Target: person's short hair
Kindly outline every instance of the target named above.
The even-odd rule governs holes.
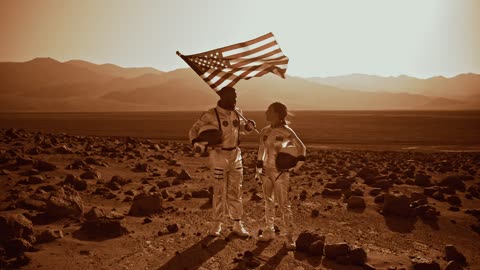
[[[223,87],[221,90],[217,91],[217,93],[220,97],[225,94],[229,92],[233,92],[231,91],[235,92],[236,90],[236,89],[232,87],[226,86],[227,87]]]

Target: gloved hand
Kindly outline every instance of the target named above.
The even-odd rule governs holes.
[[[263,168],[256,168],[255,179],[258,180],[259,180],[261,176],[263,173]]]
[[[255,179],[260,186],[261,184],[261,176],[265,175],[264,174],[263,169],[263,160],[257,160],[256,164],[256,168]]]
[[[257,166],[255,175],[255,179],[257,183],[257,184],[261,185],[262,184],[261,179],[262,174],[263,176],[263,168],[260,167],[259,169]]]
[[[254,120],[248,120],[246,125],[245,126],[245,130],[248,131],[252,131],[256,126],[256,124]]]
[[[297,161],[296,166],[290,169],[289,170],[290,173],[299,174],[300,172],[300,168],[304,165],[305,161]]]
[[[193,145],[193,150],[195,153],[199,153],[200,154],[206,151],[207,142],[195,142]]]

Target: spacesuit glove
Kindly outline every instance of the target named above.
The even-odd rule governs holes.
[[[256,168],[255,179],[259,185],[260,183],[261,185],[261,177],[263,173],[263,168]]]
[[[248,132],[249,132],[255,129],[256,127],[256,122],[253,120],[248,120],[245,126],[245,130]]]
[[[304,165],[305,161],[297,161],[296,166],[290,169],[289,171],[290,173],[299,174],[300,172],[300,168]]]
[[[207,143],[205,142],[195,142],[193,146],[193,151],[196,153],[200,153],[200,154],[206,151],[206,149]]]
[[[256,168],[255,171],[255,180],[258,180],[256,181],[260,180],[260,176],[262,175],[263,171],[263,169],[261,168]]]

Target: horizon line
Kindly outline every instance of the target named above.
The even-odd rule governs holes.
[[[431,75],[427,77],[421,77],[409,75],[405,73],[393,75],[382,75],[367,73],[356,72],[325,76],[310,76],[300,75],[286,74],[287,76],[292,77],[299,77],[304,79],[323,78],[321,79],[336,77],[343,77],[357,75],[375,76],[385,78],[392,78],[407,77],[425,80],[432,79],[440,77],[450,79],[463,75],[473,74],[474,75],[480,75],[480,73],[476,73],[472,71],[468,72],[456,73],[456,75],[446,75],[442,74],[436,75]],[[82,61],[90,63],[96,65],[100,66],[105,65],[113,65],[122,68],[130,68],[135,69],[148,68],[153,69],[160,72],[168,73],[184,69],[189,69],[189,67],[179,68],[168,70],[163,70],[156,67],[150,66],[123,66],[118,64],[110,63],[98,63],[81,59],[73,59],[62,61],[56,59],[48,56],[42,57],[36,57],[29,60],[23,61],[16,61],[0,60],[0,63],[26,63],[34,60],[41,59],[51,59],[57,62],[62,63],[66,63],[70,61]]]

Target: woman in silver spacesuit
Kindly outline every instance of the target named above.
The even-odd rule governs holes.
[[[260,133],[260,143],[257,160],[257,172],[256,177],[261,179],[265,201],[265,216],[266,226],[259,237],[258,241],[269,241],[275,236],[274,229],[275,207],[275,203],[278,204],[278,208],[282,216],[282,220],[286,231],[286,240],[285,245],[288,250],[295,250],[295,245],[293,227],[293,217],[290,202],[288,197],[290,172],[298,173],[299,168],[305,163],[306,147],[296,134],[288,125],[286,118],[288,114],[287,108],[283,103],[275,102],[270,105],[266,112],[266,117],[270,125],[262,129]]]

